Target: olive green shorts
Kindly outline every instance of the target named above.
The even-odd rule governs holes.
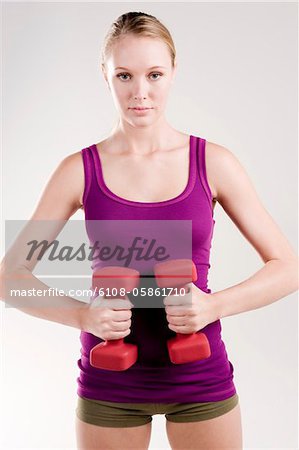
[[[231,397],[221,401],[213,402],[191,403],[120,403],[94,400],[78,396],[77,403],[76,414],[79,419],[85,422],[96,425],[106,427],[131,427],[143,425],[152,421],[152,416],[156,414],[164,414],[167,420],[180,423],[201,421],[217,417],[228,412],[238,404],[239,398],[237,393]]]

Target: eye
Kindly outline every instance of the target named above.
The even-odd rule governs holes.
[[[116,75],[116,77],[121,79],[125,81],[127,81],[122,78],[120,77],[127,76],[130,74],[126,73],[120,73]],[[159,77],[163,75],[164,74],[160,73],[156,72],[158,73],[153,73],[149,75],[158,75]],[[154,78],[154,80],[156,80],[159,78]]]
[[[158,75],[159,77],[163,75],[160,73],[154,73],[151,75]],[[154,78],[157,79],[159,78]]]
[[[116,75],[117,78],[121,78],[122,76],[126,76],[129,74],[125,73],[120,73]]]

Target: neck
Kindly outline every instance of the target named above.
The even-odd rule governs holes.
[[[135,127],[128,123],[120,120],[117,126],[108,139],[112,142],[115,149],[118,148],[124,153],[146,155],[154,153],[163,149],[170,149],[177,145],[178,139],[182,134],[169,125],[163,117],[159,122],[154,123],[153,125],[141,127]]]

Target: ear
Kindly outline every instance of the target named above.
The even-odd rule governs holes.
[[[111,91],[109,83],[107,79],[108,78],[105,78],[108,89]]]
[[[109,90],[110,90],[110,86],[108,80],[107,75],[104,69],[102,67],[102,72],[106,83]]]
[[[173,69],[172,75],[172,79],[171,83],[173,83],[176,75],[177,67],[177,62],[175,62]]]

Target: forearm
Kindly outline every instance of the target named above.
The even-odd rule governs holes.
[[[7,307],[13,307],[20,310],[25,313],[41,319],[52,321],[76,328],[81,329],[81,320],[82,312],[86,304],[70,297],[66,295],[55,295],[29,296],[21,297],[13,295],[13,290],[27,291],[35,289],[43,292],[47,291],[51,288],[37,278],[29,271],[25,269],[21,269],[13,273],[1,275],[1,300],[7,304]]]
[[[225,317],[260,308],[270,304],[298,290],[298,260],[288,262],[281,260],[270,260],[259,270],[250,277],[244,281],[226,289],[212,293],[212,299],[214,303],[216,315],[219,319]]]

